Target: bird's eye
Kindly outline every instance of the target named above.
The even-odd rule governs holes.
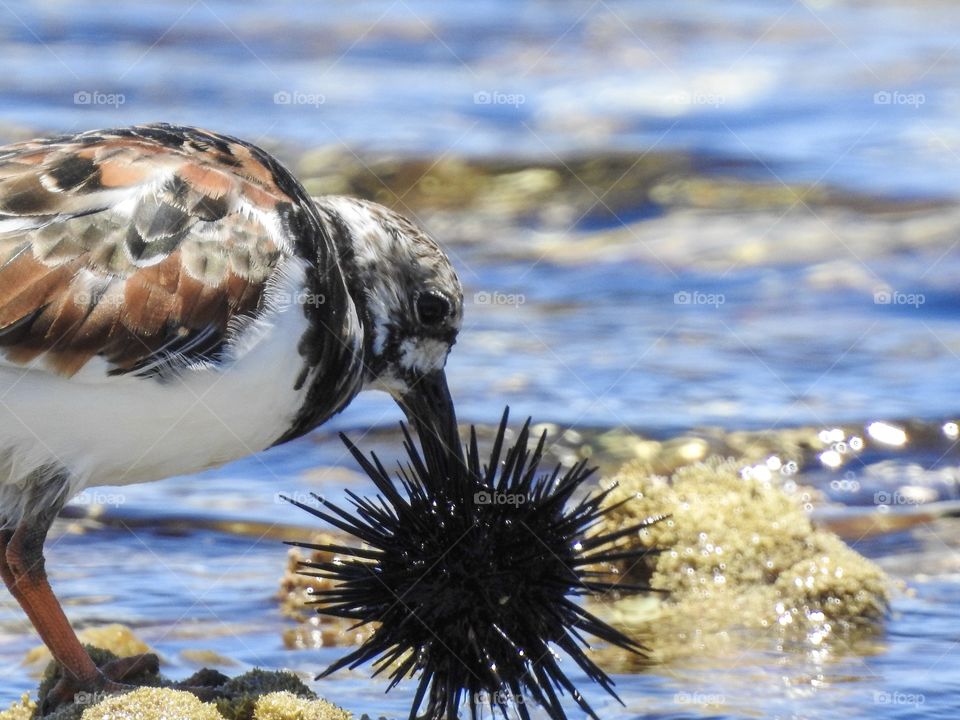
[[[443,322],[448,316],[451,310],[449,301],[442,295],[433,291],[421,293],[417,298],[416,303],[417,314],[422,324],[429,326],[434,326]]]

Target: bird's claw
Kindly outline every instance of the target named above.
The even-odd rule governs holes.
[[[81,680],[68,676],[62,677],[42,698],[39,710],[39,717],[45,716],[64,704],[72,704],[87,706],[98,703],[107,695],[135,689],[136,685],[128,684],[128,680],[148,674],[155,674],[159,672],[159,658],[154,654],[149,653],[111,660],[99,668],[98,674],[91,679]]]

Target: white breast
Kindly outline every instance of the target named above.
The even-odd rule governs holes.
[[[296,391],[293,386],[303,364],[296,347],[308,324],[302,308],[303,263],[289,259],[271,292],[271,311],[244,331],[229,360],[222,365],[187,370],[165,381],[124,376],[105,378],[103,372],[85,368],[80,375],[68,379],[46,371],[39,364],[29,369],[0,365],[0,499],[9,498],[15,487],[38,468],[54,465],[70,470],[70,495],[95,484],[133,484],[201,470],[265,449],[285,431],[304,399],[306,386]]]

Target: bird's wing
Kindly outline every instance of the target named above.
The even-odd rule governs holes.
[[[0,147],[0,351],[3,364],[37,367],[71,377],[96,356],[106,361],[106,375],[143,374],[218,359],[238,318],[253,316],[262,306],[269,281],[313,224],[302,215],[315,212],[296,180],[264,151],[243,142],[197,129],[155,125],[85,133]]]

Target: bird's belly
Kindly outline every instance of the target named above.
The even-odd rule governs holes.
[[[295,305],[273,316],[252,348],[224,366],[186,370],[162,381],[151,378],[117,377],[91,382],[69,379],[42,371],[0,367],[0,485],[20,482],[37,468],[56,466],[69,470],[71,495],[91,485],[121,485],[150,481],[209,468],[259,451],[269,446],[288,428],[307,391],[293,388],[303,363],[296,346],[307,324],[301,308]]]

